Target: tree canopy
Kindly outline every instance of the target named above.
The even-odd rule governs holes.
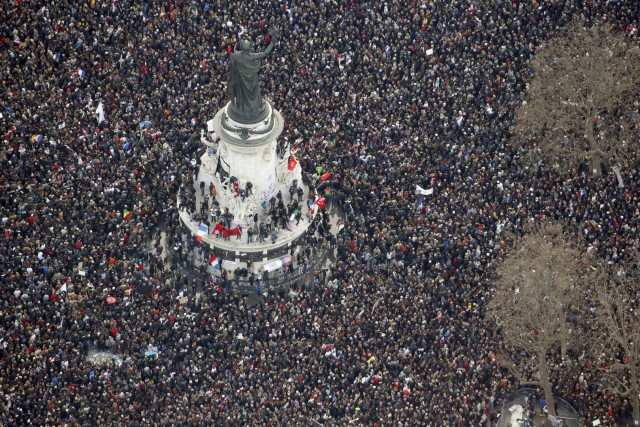
[[[528,85],[527,97],[517,114],[517,120],[514,130],[516,135],[535,143],[534,155],[541,157],[559,169],[571,168],[584,161],[588,162],[596,175],[601,174],[601,165],[625,165],[625,157],[629,150],[637,148],[639,123],[638,117],[640,70],[640,47],[605,24],[588,27],[581,21],[575,21],[564,29],[555,37],[540,47],[532,63],[533,78]]]
[[[610,272],[597,282],[594,305],[597,309],[595,313],[595,338],[593,344],[593,352],[599,360],[603,360],[599,367],[605,384],[610,392],[617,395],[630,400],[633,408],[633,420],[640,424],[640,345],[640,311],[640,282],[637,272],[632,275],[624,274],[619,276]]]
[[[552,387],[549,372],[548,361],[570,342],[571,326],[568,319],[572,304],[580,299],[577,295],[580,291],[578,284],[584,272],[584,253],[570,244],[560,224],[543,224],[517,241],[514,248],[505,260],[497,269],[498,278],[494,284],[495,292],[488,307],[489,316],[495,320],[510,354],[502,361],[522,382],[543,387],[550,413],[554,416]]]

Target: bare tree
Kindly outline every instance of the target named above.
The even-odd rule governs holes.
[[[494,285],[495,292],[488,306],[488,315],[496,321],[509,354],[501,360],[521,382],[542,387],[544,391],[549,413],[555,416],[554,403],[549,368],[549,360],[559,355],[571,340],[571,326],[567,319],[573,302],[581,300],[575,296],[579,291],[578,283],[583,267],[583,252],[570,245],[559,224],[544,224],[517,241],[513,250],[497,269],[498,278]]]
[[[638,111],[637,98],[640,80],[640,48],[633,42],[603,24],[586,28],[581,20],[568,26],[556,37],[541,46],[532,63],[534,77],[528,86],[528,94],[525,102],[517,115],[515,134],[537,143],[537,148],[531,153],[564,168],[572,167],[581,162],[588,161],[596,175],[601,175],[601,162],[612,166],[618,162],[623,163],[625,152],[637,145]]]
[[[597,331],[595,340],[597,352],[604,359],[604,363],[600,365],[600,370],[604,377],[604,382],[608,387],[610,392],[624,398],[629,398],[633,407],[633,418],[636,424],[640,422],[640,280],[636,277],[622,276],[618,278],[614,275],[599,283],[598,301],[599,305],[596,316]]]

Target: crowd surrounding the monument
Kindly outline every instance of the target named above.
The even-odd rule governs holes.
[[[491,294],[491,271],[507,250],[506,232],[520,234],[527,222],[548,218],[568,220],[596,253],[610,262],[624,264],[638,244],[640,174],[634,156],[623,169],[624,189],[611,172],[595,180],[584,167],[561,177],[550,168],[527,161],[528,142],[513,140],[509,131],[530,79],[529,64],[539,45],[574,18],[609,21],[636,44],[640,4],[622,1],[410,1],[350,0],[252,1],[10,0],[0,4],[0,96],[2,140],[0,151],[0,418],[5,426],[152,426],[249,425],[494,426],[502,397],[518,388],[518,380],[495,363],[503,344],[482,313]],[[264,37],[277,25],[283,38],[260,72],[263,92],[286,119],[282,140],[296,147],[307,185],[328,198],[345,222],[339,235],[326,231],[317,244],[335,248],[336,262],[329,270],[310,273],[316,286],[294,286],[289,293],[264,295],[253,305],[231,288],[209,283],[209,277],[176,274],[176,266],[188,256],[177,217],[176,199],[180,188],[190,187],[201,153],[200,130],[225,102],[225,64],[241,36],[252,37],[256,49],[265,49]],[[554,392],[576,407],[585,424],[597,418],[605,425],[620,425],[629,415],[629,403],[606,393],[593,370],[575,361],[553,370]],[[114,352],[122,363],[90,364],[85,356],[96,350]],[[148,248],[163,229],[167,233],[167,255]],[[320,166],[332,176],[321,182],[315,169]],[[416,196],[416,184],[434,193]]]

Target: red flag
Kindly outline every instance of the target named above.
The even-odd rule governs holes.
[[[320,209],[324,209],[326,205],[325,198],[323,197],[319,197],[321,198],[316,199],[315,203]]]
[[[242,233],[238,226],[236,226],[236,227],[229,230],[229,234],[231,235],[240,236]]]
[[[214,255],[212,255],[209,259],[208,261],[210,265],[211,264],[218,258]]]
[[[212,234],[214,234],[218,236],[223,232],[224,228],[222,224],[218,223],[215,227],[212,232]]]
[[[323,181],[325,181],[330,178],[331,174],[328,172],[324,173],[326,174],[321,175],[320,179]]]
[[[294,156],[290,156],[288,163],[288,169],[289,171],[293,171],[295,168],[298,162],[296,160]]]

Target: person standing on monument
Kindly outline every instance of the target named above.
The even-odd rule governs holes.
[[[247,243],[252,243],[253,241],[253,236],[254,232],[253,227],[248,227],[247,229],[247,233],[248,239]]]
[[[259,84],[258,73],[260,66],[260,60],[268,56],[273,49],[279,38],[279,31],[274,30],[269,45],[265,51],[257,53],[250,52],[251,47],[251,43],[245,39],[240,42],[238,50],[232,54],[228,67],[228,83],[227,90],[232,99],[232,107],[236,113],[249,117],[259,113],[262,109],[262,98]]]
[[[224,214],[222,214],[223,225],[226,229],[230,228],[231,222],[233,215],[230,213],[228,208],[225,208],[225,210]]]

